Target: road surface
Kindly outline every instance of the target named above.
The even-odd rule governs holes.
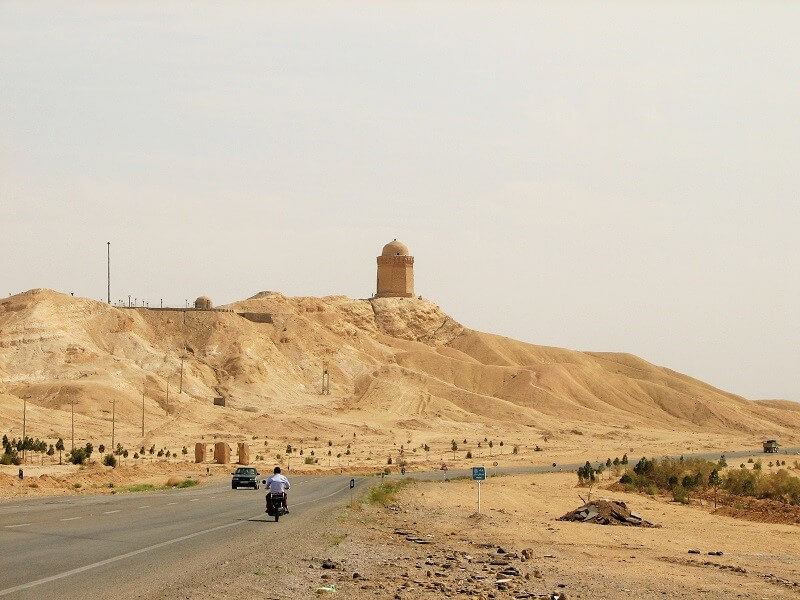
[[[333,505],[343,506],[348,502],[350,476],[331,477],[293,477],[289,506],[292,513],[277,523],[264,513],[264,490],[231,490],[229,482],[172,491],[94,496],[75,496],[17,501],[0,505],[0,598],[65,598],[120,597],[137,591],[147,597],[146,585],[154,570],[165,574],[158,582],[159,588],[169,582],[171,571],[179,573],[189,568],[204,568],[204,564],[224,565],[237,542],[264,543],[280,538],[280,528],[297,528],[298,524]],[[128,594],[116,593],[127,587]]]
[[[263,513],[264,491],[231,490],[228,481],[182,490],[112,495],[55,497],[0,503],[0,597],[20,599],[65,598],[110,598],[164,596],[171,585],[178,589],[182,580],[201,581],[208,568],[224,569],[228,561],[244,552],[275,548],[279,552],[283,540],[321,534],[312,526],[348,502],[350,476],[294,476],[290,503],[291,514],[276,524]],[[485,457],[474,462],[485,464],[490,475],[572,471],[581,465],[494,467]],[[443,478],[443,472],[414,473],[408,475],[422,479]],[[749,450],[724,453],[729,460],[754,454]],[[468,469],[452,469],[445,474],[450,478],[469,475]],[[356,478],[358,488],[376,481],[372,478]],[[717,460],[719,452],[691,456]],[[774,458],[796,453],[798,449],[786,449]],[[639,459],[630,457],[631,466]]]

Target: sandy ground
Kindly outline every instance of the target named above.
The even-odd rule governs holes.
[[[617,527],[557,521],[558,517],[581,504],[587,490],[576,487],[573,474],[494,476],[482,485],[482,515],[477,516],[476,484],[466,480],[411,483],[387,508],[363,502],[310,514],[306,519],[286,518],[280,553],[273,546],[233,545],[221,568],[161,589],[158,598],[272,598],[277,599],[327,597],[355,599],[470,598],[476,599],[547,598],[621,599],[626,598],[751,598],[768,600],[800,597],[800,530],[798,526],[755,523],[713,514],[709,506],[686,506],[635,494],[600,492],[596,495],[621,500],[660,528]],[[708,555],[721,550],[722,556]]]
[[[587,490],[575,487],[575,476],[570,474],[493,477],[482,485],[482,516],[476,516],[476,485],[470,481],[418,483],[402,490],[398,504],[390,510],[367,509],[363,516],[348,514],[353,521],[362,523],[356,538],[376,550],[361,585],[345,584],[346,597],[378,597],[423,598],[448,597],[519,598],[560,592],[570,598],[797,598],[800,594],[800,531],[796,526],[755,523],[712,514],[709,507],[685,506],[634,494],[601,492],[597,495],[621,500],[661,528],[616,527],[556,521],[557,517],[582,504],[578,496]],[[510,567],[520,574],[499,577],[512,580],[503,586],[497,585],[497,573]],[[409,536],[432,542],[424,545],[408,540]],[[710,551],[722,551],[724,556],[708,556]],[[689,549],[699,550],[701,554],[688,554]]]

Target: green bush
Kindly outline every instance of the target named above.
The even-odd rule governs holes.
[[[78,448],[73,449],[68,455],[69,461],[73,464],[80,465],[85,464],[88,458],[85,448]]]
[[[314,464],[314,458],[310,456],[306,457],[305,456],[304,463],[308,465]]]
[[[114,455],[109,453],[104,456],[103,461],[104,466],[115,467],[117,466],[117,460],[115,456]]]

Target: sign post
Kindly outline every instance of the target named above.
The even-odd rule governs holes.
[[[480,466],[478,467],[472,467],[472,479],[477,482],[478,500],[478,514],[481,514],[481,482],[486,479],[486,471],[484,466]]]
[[[355,479],[351,478],[349,486],[350,490],[350,494],[351,500],[350,505],[352,508],[353,504],[353,490],[355,486]]]

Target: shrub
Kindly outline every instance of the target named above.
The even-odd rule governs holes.
[[[633,483],[633,479],[631,475],[630,474],[626,472],[620,479],[620,483],[623,484],[629,484]]]
[[[104,466],[115,467],[117,466],[117,460],[115,456],[114,455],[109,453],[104,456],[103,461]]]
[[[88,457],[84,448],[77,447],[69,453],[69,460],[72,464],[81,465],[87,461]]]
[[[467,451],[466,456],[467,459],[471,459],[473,458],[472,453],[471,451]]]
[[[304,458],[304,464],[311,465],[309,464],[314,464],[315,459],[311,456],[309,456]]]

